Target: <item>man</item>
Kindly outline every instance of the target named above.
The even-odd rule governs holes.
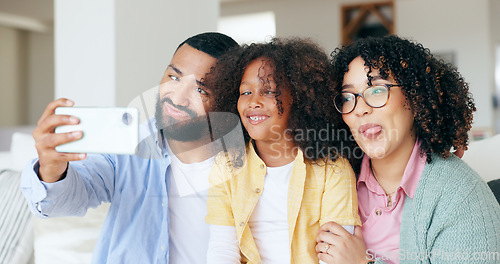
[[[189,38],[179,45],[162,79],[155,114],[157,131],[139,144],[137,155],[93,155],[60,153],[54,150],[56,146],[82,138],[82,132],[55,134],[53,130],[56,126],[78,124],[78,120],[73,117],[53,114],[56,107],[72,106],[73,102],[66,99],[59,99],[50,103],[42,115],[33,133],[39,158],[23,171],[21,188],[34,214],[41,217],[84,215],[88,208],[97,206],[104,202],[110,202],[110,209],[94,252],[93,263],[204,263],[208,240],[208,229],[204,221],[206,213],[206,199],[203,195],[208,185],[208,176],[216,149],[207,144],[214,139],[207,135],[206,112],[211,109],[212,95],[203,87],[203,78],[221,55],[237,44],[232,38],[219,33],[204,33]]]

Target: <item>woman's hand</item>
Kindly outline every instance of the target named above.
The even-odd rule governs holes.
[[[362,264],[367,263],[370,259],[367,254],[366,246],[362,234],[361,227],[357,226],[355,228],[354,235],[351,234],[340,225],[334,222],[328,222],[321,226],[317,238],[316,252],[318,253],[318,258],[328,264],[334,264],[338,263],[347,264]]]

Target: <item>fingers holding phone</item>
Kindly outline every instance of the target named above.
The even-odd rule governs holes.
[[[64,98],[60,98],[48,104],[48,105],[38,121],[37,126],[33,131],[33,137],[35,141],[35,146],[38,152],[40,168],[39,169],[39,175],[44,182],[54,182],[60,179],[65,170],[69,161],[85,159],[86,155],[84,154],[68,153],[61,153],[56,151],[56,146],[77,140],[79,140],[82,136],[82,132],[76,132],[56,134],[54,129],[59,126],[70,125],[74,125],[79,123],[79,119],[75,117],[67,115],[56,115],[54,110],[58,107],[70,107],[74,105],[73,101]]]

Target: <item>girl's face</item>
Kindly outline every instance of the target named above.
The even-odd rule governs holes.
[[[276,97],[277,93],[273,66],[270,60],[266,58],[259,58],[250,62],[247,66],[243,75],[239,90],[240,94],[237,106],[240,117],[244,126],[253,140],[258,141],[279,141],[285,139],[285,132],[288,126],[288,120],[290,113],[290,107],[292,103],[292,96],[285,87],[280,87],[281,94],[277,97],[282,103],[282,113],[279,113]]]
[[[415,132],[413,128],[414,124],[412,110],[404,103],[406,99],[399,86],[390,87],[390,94],[386,105],[380,108],[373,108],[366,104],[363,98],[357,97],[357,103],[355,108],[350,114],[343,114],[343,120],[350,128],[355,139],[358,144],[369,157],[373,159],[382,159],[390,157],[396,157],[399,155],[404,155],[412,150],[416,139]],[[356,57],[349,65],[349,70],[345,73],[342,85],[342,91],[357,93],[362,93],[364,89],[368,87],[368,82],[367,73],[370,69],[364,65],[365,61],[360,57]],[[373,69],[369,76],[373,76],[372,85],[381,84],[397,84],[393,77],[389,75],[388,79],[382,79],[377,69]]]

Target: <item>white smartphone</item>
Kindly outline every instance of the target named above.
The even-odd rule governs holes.
[[[55,130],[56,133],[63,133],[75,131],[83,131],[83,137],[79,140],[60,145],[55,148],[58,152],[81,153],[129,154],[134,155],[138,142],[138,136],[139,116],[137,108],[95,107],[59,107],[55,109],[55,114],[60,115],[70,115],[79,118],[80,123],[76,125],[58,126]]]

